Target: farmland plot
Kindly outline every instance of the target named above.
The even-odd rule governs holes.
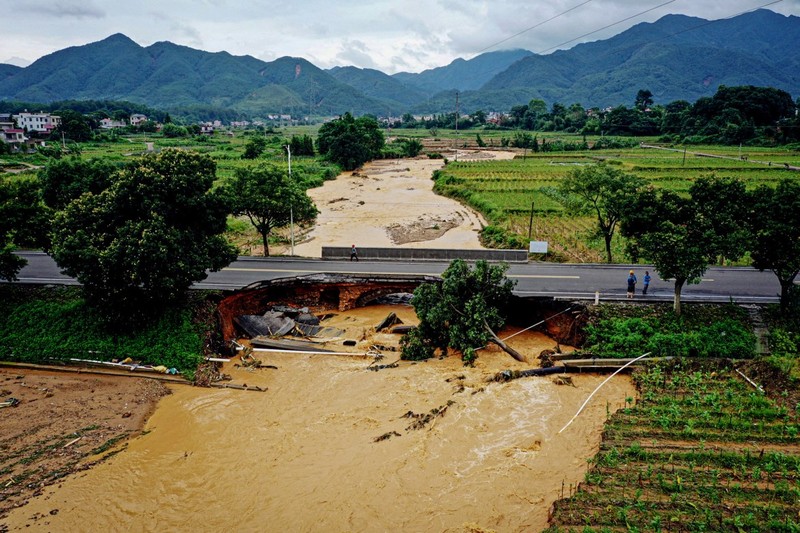
[[[670,531],[800,531],[800,454],[796,388],[767,394],[749,384],[732,368],[719,365],[684,365],[654,366],[634,376],[641,393],[641,400],[612,416],[606,426],[600,452],[590,461],[593,465],[575,492],[553,505],[550,531],[604,531],[627,530]]]
[[[550,193],[573,169],[603,161],[648,181],[655,187],[672,190],[680,194],[686,194],[694,181],[703,176],[733,177],[743,180],[749,189],[765,184],[771,186],[785,178],[800,179],[797,172],[785,167],[800,165],[800,155],[787,149],[776,149],[706,146],[693,148],[687,152],[640,148],[571,152],[529,153],[524,159],[519,153],[516,159],[472,162],[451,162],[437,175],[435,190],[441,194],[460,199],[482,213],[492,225],[499,227],[523,242],[529,239],[549,241],[552,260],[594,262],[603,260],[603,241],[595,236],[595,217],[566,212],[561,204]],[[618,258],[624,247],[622,240],[616,236],[613,246]]]

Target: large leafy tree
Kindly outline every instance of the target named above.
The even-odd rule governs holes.
[[[47,206],[57,210],[63,209],[70,202],[86,192],[98,194],[109,186],[113,175],[119,168],[108,160],[100,159],[84,160],[78,157],[69,157],[61,159],[51,159],[45,167],[39,171],[38,178],[41,184],[43,200]]]
[[[653,95],[651,91],[646,89],[639,89],[636,95],[634,106],[641,111],[645,111],[648,107],[652,106],[654,102]]]
[[[225,189],[234,215],[245,215],[261,236],[265,255],[269,255],[268,238],[273,229],[288,225],[291,219],[299,223],[313,220],[317,213],[316,207],[303,189],[283,170],[273,165],[266,164],[255,168],[242,168],[236,170],[234,178]]]
[[[219,270],[236,258],[235,248],[221,236],[226,227],[227,206],[223,195],[212,189],[216,168],[210,157],[193,152],[171,149],[142,158],[138,163],[121,171],[114,177],[110,186],[98,193],[87,192],[69,204],[57,214],[54,221],[52,255],[64,272],[82,283],[88,301],[99,308],[109,322],[143,318],[182,298],[192,283],[204,279],[208,270]]]
[[[641,258],[651,261],[661,278],[674,279],[674,313],[681,315],[681,290],[686,284],[699,283],[701,277],[708,267],[720,256],[736,259],[743,253],[746,242],[745,214],[744,210],[746,194],[743,182],[734,179],[700,178],[690,187],[690,197],[684,197],[668,190],[646,189],[639,194],[626,211],[622,222],[621,233],[628,238],[628,252],[635,261]]]
[[[463,361],[469,365],[477,358],[476,351],[490,342],[497,344],[518,360],[524,361],[524,357],[503,343],[493,332],[504,325],[505,320],[501,312],[511,296],[514,283],[505,277],[506,265],[490,265],[485,261],[477,261],[473,269],[464,261],[459,259],[453,261],[442,275],[442,283],[421,284],[414,292],[412,304],[420,321],[419,326],[402,339],[403,358],[417,360],[431,358],[437,350],[446,355],[449,347],[461,352]]]
[[[346,170],[353,170],[369,160],[379,157],[385,142],[384,136],[376,120],[372,117],[366,116],[356,119],[348,112],[339,118],[324,124],[320,128],[317,141],[319,153],[323,155]]]
[[[0,179],[0,279],[14,281],[21,268],[26,264],[26,260],[12,252],[19,247],[48,248],[47,231],[49,225],[50,213],[49,209],[41,204],[40,190],[37,181],[28,179]]]
[[[559,186],[560,198],[569,209],[581,213],[590,213],[596,217],[598,234],[604,239],[607,260],[610,264],[613,260],[611,245],[616,228],[629,204],[635,199],[644,182],[640,178],[625,173],[621,170],[603,163],[572,170]]]
[[[92,127],[89,119],[79,112],[71,110],[61,110],[56,112],[61,118],[61,123],[57,129],[53,132],[53,136],[57,140],[65,139],[77,142],[84,142],[90,140],[92,135]]]
[[[784,179],[774,188],[762,185],[751,193],[749,222],[753,238],[752,251],[753,266],[761,270],[772,270],[778,278],[781,288],[781,308],[787,309],[795,279],[800,271],[800,186],[797,182]]]

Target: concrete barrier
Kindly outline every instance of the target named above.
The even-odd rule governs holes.
[[[359,260],[382,261],[450,261],[454,259],[463,259],[469,261],[484,260],[488,261],[512,263],[528,263],[528,250],[490,249],[465,249],[459,250],[412,248],[382,248],[374,247],[372,248],[357,248]],[[321,256],[322,260],[350,260],[350,247],[322,246]]]

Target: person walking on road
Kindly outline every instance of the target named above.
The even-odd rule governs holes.
[[[642,294],[646,296],[648,289],[651,279],[651,275],[650,277],[649,271],[646,271],[644,276],[643,279],[643,290]]]
[[[351,247],[350,254],[350,261],[356,260],[354,261],[358,262],[359,260],[357,250],[355,246],[355,244],[354,243]]]
[[[632,299],[634,296],[637,279],[633,270],[630,270],[629,275],[627,279],[627,298]]]

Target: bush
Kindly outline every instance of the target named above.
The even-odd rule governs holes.
[[[747,358],[753,357],[755,352],[755,335],[736,317],[719,318],[703,323],[698,320],[683,320],[682,317],[658,316],[654,315],[648,317],[602,318],[587,325],[585,348],[594,355],[604,357],[631,358],[650,352],[652,356]]]
[[[192,371],[202,360],[204,339],[208,328],[213,328],[212,324],[196,323],[193,307],[186,307],[169,311],[156,321],[140,328],[114,334],[107,330],[101,317],[83,301],[79,289],[62,287],[33,289],[5,286],[1,289],[3,303],[0,307],[0,359],[4,360],[40,363],[50,360],[66,360],[72,358],[109,361],[129,357],[144,364],[162,365],[184,371]],[[202,303],[196,302],[198,310]]]

